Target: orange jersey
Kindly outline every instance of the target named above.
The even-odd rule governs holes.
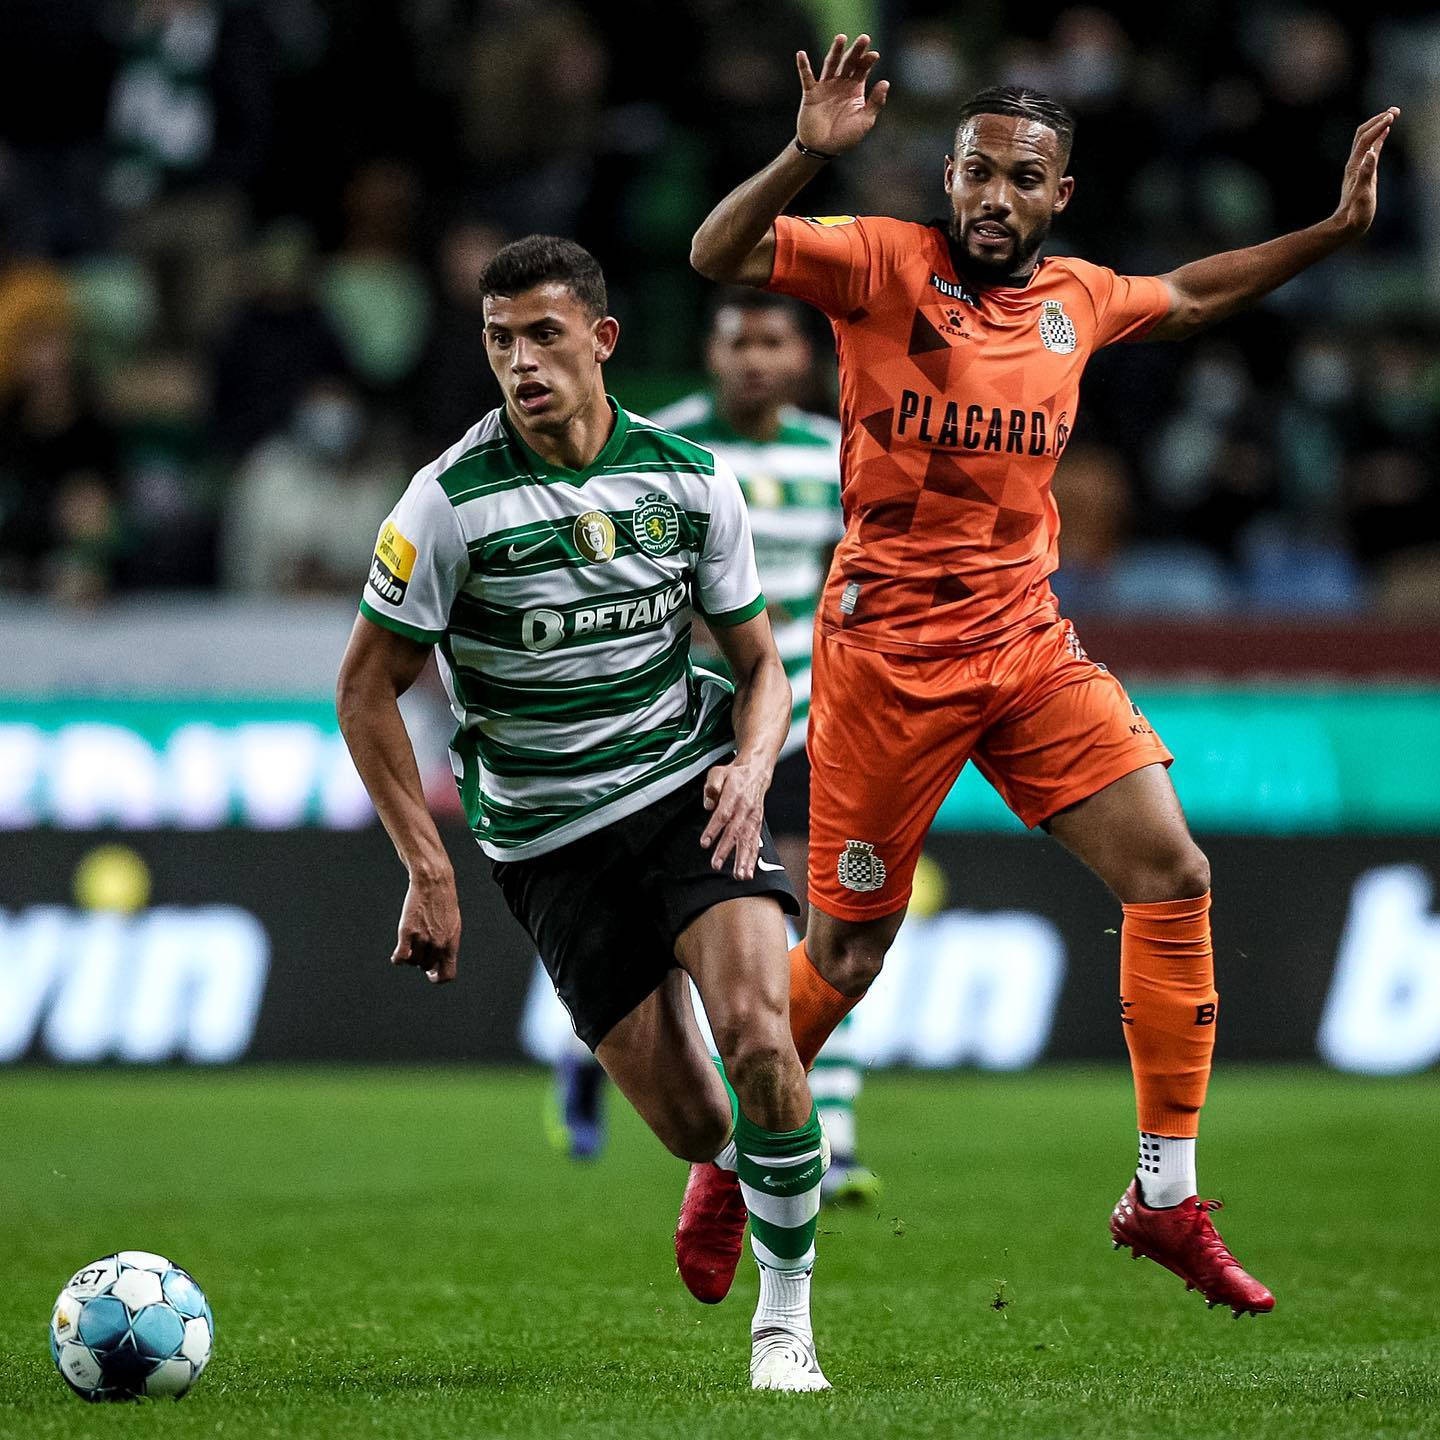
[[[888,652],[956,653],[990,645],[1014,632],[1055,620],[1057,611],[1047,578],[1058,565],[1059,514],[1051,493],[1052,474],[1076,421],[1080,378],[1090,354],[1108,344],[1139,336],[1169,312],[1169,288],[1156,277],[1127,277],[1074,258],[1044,258],[1026,285],[974,291],[957,273],[943,229],[881,217],[786,218],[776,219],[776,260],[769,288],[810,302],[830,317],[836,340],[841,390],[843,539],[837,549],[818,618],[821,630],[846,643]]]

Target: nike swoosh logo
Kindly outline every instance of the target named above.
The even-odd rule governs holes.
[[[547,536],[523,549],[519,549],[513,543],[508,550],[507,559],[512,562],[520,560],[551,543],[553,536]]]
[[[758,869],[763,871],[776,872],[783,871],[784,868],[782,864],[776,864],[768,862],[762,857],[757,857],[756,864]]]
[[[804,1170],[795,1175],[782,1177],[778,1180],[768,1174],[761,1177],[761,1183],[771,1189],[777,1189],[782,1186],[794,1186],[809,1179],[819,1168],[818,1163],[813,1163]]]

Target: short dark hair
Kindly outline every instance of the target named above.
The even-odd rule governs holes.
[[[787,316],[798,330],[808,338],[805,311],[799,303],[785,294],[748,287],[735,286],[722,289],[710,300],[706,312],[706,334],[712,334],[721,314],[728,310],[737,310],[743,313],[758,313],[781,314]]]
[[[590,253],[576,242],[558,236],[531,234],[502,247],[486,266],[481,277],[481,296],[501,295],[513,297],[543,284],[554,282],[565,284],[585,309],[595,318],[605,315],[608,309],[607,287],[600,265]]]
[[[1051,129],[1058,137],[1061,167],[1068,163],[1074,138],[1076,124],[1074,116],[1060,103],[1044,92],[1024,86],[998,86],[985,89],[972,96],[961,108],[956,124],[957,146],[959,132],[972,119],[981,115],[1005,115],[1025,118]]]

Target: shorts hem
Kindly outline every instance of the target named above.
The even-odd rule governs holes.
[[[913,887],[908,887],[903,896],[897,899],[892,896],[867,903],[861,900],[851,901],[835,901],[827,896],[817,897],[813,882],[810,891],[810,907],[833,919],[854,923],[861,923],[891,917],[906,908],[913,892]]]
[[[1136,752],[1129,752],[1110,767],[1093,773],[1047,800],[1044,808],[1037,811],[1024,811],[1012,805],[1012,811],[1027,828],[1034,829],[1044,825],[1063,811],[1090,798],[1111,784],[1147,766],[1159,763],[1167,768],[1174,763],[1174,756],[1164,747],[1160,745],[1158,752],[1150,751],[1142,755]]]
[[[668,978],[670,969],[680,968],[673,965],[663,973],[657,976],[649,988],[628,1003],[622,1002],[624,1008],[615,1007],[597,1020],[582,1019],[572,1015],[576,1035],[593,1054],[618,1024],[653,995]],[[562,997],[562,1001],[569,1009],[569,1002]]]

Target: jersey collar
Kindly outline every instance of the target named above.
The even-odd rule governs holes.
[[[516,449],[525,468],[537,479],[586,481],[614,461],[623,446],[630,423],[626,412],[608,392],[605,397],[613,415],[612,431],[606,443],[588,467],[576,470],[550,464],[531,448],[511,422],[505,407],[501,406],[501,421],[507,437]]]

